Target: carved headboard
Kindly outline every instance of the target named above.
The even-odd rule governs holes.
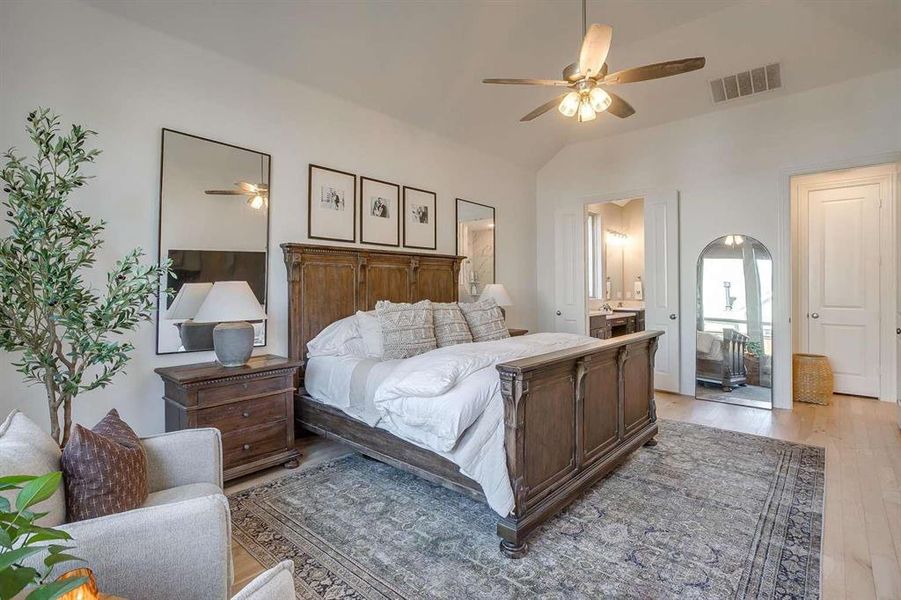
[[[359,310],[372,310],[379,299],[397,302],[414,302],[425,299],[441,302],[458,301],[458,273],[463,256],[414,253],[355,248],[285,243],[282,245],[288,280],[288,314],[289,356],[293,359],[305,359],[306,344],[328,325]]]

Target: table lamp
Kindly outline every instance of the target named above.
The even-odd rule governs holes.
[[[493,299],[500,308],[502,313],[506,317],[504,307],[513,305],[513,302],[503,284],[493,283],[485,286],[478,300]]]
[[[213,344],[219,363],[225,367],[238,367],[246,364],[252,353],[254,337],[254,326],[248,321],[259,321],[267,318],[264,310],[246,281],[219,281],[214,283],[195,316],[194,321],[200,323],[218,323],[213,330]]]
[[[215,324],[209,323],[197,323],[193,320],[213,285],[212,283],[186,283],[182,285],[166,313],[165,319],[183,321],[175,324],[185,351],[206,350],[213,348],[213,339],[212,334]]]

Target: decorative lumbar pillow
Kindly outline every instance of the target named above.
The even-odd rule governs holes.
[[[73,425],[70,439],[63,451],[61,461],[65,485],[67,514],[70,522],[99,517],[139,508],[147,500],[148,492],[146,454],[138,436],[119,416],[114,408],[91,431],[77,424]]]
[[[504,316],[494,299],[489,298],[472,303],[460,303],[460,308],[469,326],[474,342],[490,341],[508,338],[509,333],[505,324]]]
[[[376,314],[382,333],[383,359],[400,359],[418,355],[437,348],[431,302],[427,299],[414,304],[404,303],[394,303],[387,301],[379,301],[376,305]]]
[[[432,307],[435,332],[438,347],[444,347],[464,343],[469,343],[473,341],[473,337],[465,318],[457,303],[432,303]]]
[[[60,470],[60,450],[56,442],[35,423],[18,410],[13,410],[0,425],[0,476],[19,475],[30,475],[39,476]],[[66,512],[65,501],[62,486],[50,498],[35,505],[30,510],[49,513],[36,521],[39,526],[56,527],[66,522]],[[0,493],[0,497],[5,497],[14,507],[17,490],[11,490]]]
[[[361,311],[357,311],[356,316],[357,326],[365,347],[366,355],[370,358],[381,360],[383,356],[382,333],[379,321],[374,311],[365,312]]]

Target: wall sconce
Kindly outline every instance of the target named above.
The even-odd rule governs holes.
[[[607,231],[607,243],[613,245],[625,245],[628,239],[628,235],[624,233],[615,230],[609,229]]]

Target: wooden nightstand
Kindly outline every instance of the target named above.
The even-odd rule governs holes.
[[[279,464],[291,469],[297,466],[300,454],[294,447],[294,411],[293,398],[296,373],[302,362],[271,355],[253,356],[246,366],[227,368],[213,362],[154,369],[164,381],[165,418],[166,432],[191,428],[216,427],[222,432],[224,479],[228,480]]]
[[[527,334],[529,330],[525,329],[508,328],[508,331],[511,337],[515,337],[520,336]]]

